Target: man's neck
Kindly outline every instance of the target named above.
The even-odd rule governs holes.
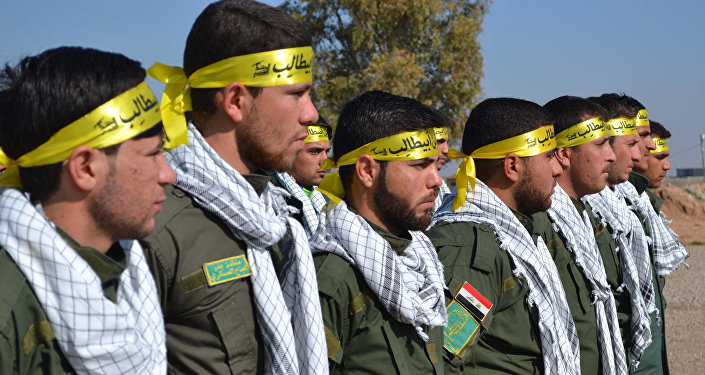
[[[575,187],[568,174],[565,170],[563,174],[557,178],[557,183],[563,190],[568,196],[574,199],[578,200],[583,197],[577,193]]]
[[[116,241],[102,231],[96,224],[89,212],[84,201],[56,200],[49,199],[48,201],[43,203],[42,207],[48,219],[61,229],[81,246],[93,248],[102,253],[106,253]]]
[[[206,119],[199,122],[198,130],[217,155],[241,174],[251,174],[256,172],[260,168],[251,162],[241,157],[240,151],[236,139],[236,134],[234,126],[225,119],[221,119],[217,114],[213,114]]]

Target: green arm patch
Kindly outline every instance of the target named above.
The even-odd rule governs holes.
[[[44,342],[50,341],[54,339],[55,335],[51,326],[48,320],[43,320],[38,322],[34,323],[29,327],[27,332],[23,339],[22,343],[24,352],[25,355],[29,355],[30,351],[38,344]]]
[[[203,264],[203,269],[206,276],[206,280],[209,286],[212,286],[230,281],[251,275],[251,271],[245,255],[240,255],[238,256],[232,257],[208,263]]]
[[[477,335],[479,331],[479,324],[469,312],[456,301],[454,300],[447,306],[448,324],[443,330],[444,340],[444,348],[449,352],[459,357],[463,357],[461,355],[468,345]]]

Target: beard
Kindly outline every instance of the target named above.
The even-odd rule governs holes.
[[[124,207],[129,207],[129,203],[124,204],[121,198],[125,196],[123,188],[116,183],[112,165],[107,181],[105,185],[98,194],[88,201],[88,210],[98,229],[107,234],[115,241],[126,239],[135,239],[143,237],[150,233],[152,228],[146,228],[143,222],[138,222],[124,212]]]
[[[259,168],[268,171],[284,172],[290,170],[294,165],[296,153],[290,159],[285,156],[286,149],[272,150],[265,145],[271,145],[271,135],[263,121],[256,105],[253,107],[246,125],[241,129],[236,140],[239,151],[241,155],[246,155]],[[254,154],[257,158],[253,158]]]
[[[374,201],[386,221],[390,223],[395,227],[409,231],[423,231],[430,225],[431,221],[432,211],[430,210],[417,217],[413,205],[402,197],[397,195],[389,190],[386,183],[386,166],[381,169],[378,182],[374,192]],[[437,195],[439,189],[435,189],[435,195]]]
[[[552,192],[548,195],[542,194],[542,192],[537,189],[535,182],[530,173],[527,173],[524,178],[520,181],[514,196],[518,211],[523,214],[527,215],[531,215],[535,213],[545,211],[549,209],[552,203],[551,198]]]

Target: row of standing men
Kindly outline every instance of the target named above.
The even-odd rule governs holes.
[[[338,118],[335,136],[311,104],[313,50],[307,28],[280,10],[247,0],[226,0],[209,5],[196,20],[187,39],[183,69],[157,63],[146,73],[168,84],[160,104],[145,82],[140,64],[121,55],[76,47],[58,47],[5,68],[0,98],[0,165],[8,166],[1,177],[0,212],[0,373],[343,373],[378,374],[507,373],[587,374],[668,373],[665,344],[663,278],[681,264],[688,254],[649,199],[647,187],[657,187],[668,168],[667,130],[652,120],[638,100],[609,93],[596,98],[560,97],[544,105],[508,98],[485,99],[472,110],[464,129],[461,150],[449,149],[449,120],[444,114],[413,99],[378,91],[367,92],[348,102]],[[453,193],[438,172],[446,157],[461,159]]]

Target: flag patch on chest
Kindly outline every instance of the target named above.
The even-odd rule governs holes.
[[[489,312],[493,304],[488,300],[468,283],[466,281],[454,298],[480,321],[482,321]]]

